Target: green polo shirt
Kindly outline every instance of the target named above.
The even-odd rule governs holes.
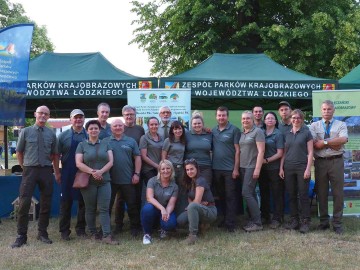
[[[213,141],[213,154],[212,167],[214,170],[218,170],[233,171],[235,163],[235,144],[239,144],[240,134],[240,129],[228,122],[225,128],[221,132],[217,126],[212,129]]]
[[[284,136],[276,127],[273,132],[271,134],[267,135],[265,133],[265,153],[264,158],[268,158],[276,154],[278,149],[284,149]],[[272,170],[279,169],[280,167],[280,163],[281,159],[278,159],[274,161],[267,164],[262,164],[262,168],[266,170]]]
[[[196,134],[196,133],[192,131],[185,133],[186,139],[186,149],[185,158],[188,159],[194,158],[200,166],[210,166],[212,165],[211,154],[213,144],[213,140],[212,136],[214,136],[210,133],[203,132],[200,134]]]
[[[243,132],[241,132],[241,136],[239,141],[240,149],[240,167],[243,168],[255,168],[258,154],[257,144],[255,143],[260,142],[265,142],[265,136],[263,131],[259,128],[254,125],[252,129],[247,133]]]
[[[166,151],[167,153],[167,159],[172,162],[173,165],[181,165],[183,164],[185,148],[185,144],[183,144],[179,141],[172,142],[171,143],[169,138],[165,139],[162,150]]]
[[[147,188],[150,188],[154,190],[154,197],[162,206],[166,207],[171,197],[178,197],[178,187],[175,181],[171,181],[167,187],[163,187],[161,184],[160,180],[159,180],[157,176],[153,177],[148,181]]]
[[[83,159],[85,164],[91,168],[96,169],[98,170],[103,168],[109,161],[108,155],[108,151],[112,151],[111,147],[110,146],[107,141],[102,140],[98,140],[98,142],[94,144],[93,144],[87,140],[86,141],[80,142],[76,150],[76,153],[80,153],[83,154]],[[110,181],[110,175],[109,171],[108,171],[103,174],[103,181],[108,182],[106,181]],[[96,145],[99,145],[98,151],[96,151]]]
[[[101,140],[107,137],[111,136],[112,132],[111,131],[111,125],[108,123],[106,123],[106,127],[105,128],[101,127],[100,129],[99,138]]]
[[[133,156],[140,156],[140,152],[137,144],[135,140],[123,134],[122,139],[118,140],[112,135],[104,139],[104,141],[108,142],[110,146],[113,151],[114,161],[113,166],[110,171],[111,179],[112,183],[117,184],[132,184],[132,177],[134,173],[134,165]]]
[[[310,131],[308,127],[302,126],[299,131],[294,134],[290,131],[285,134],[285,157],[284,168],[293,169],[306,168],[308,159],[307,158],[308,154],[307,147],[307,142],[313,139]]]
[[[162,148],[164,142],[161,136],[159,136],[160,140],[158,141],[153,140],[153,139],[148,131],[147,133],[140,138],[140,142],[139,146],[140,150],[143,149],[147,149],[147,156],[154,162],[158,164],[161,160],[161,156]],[[143,162],[142,165],[142,172],[146,172],[150,171],[155,168],[145,162]]]

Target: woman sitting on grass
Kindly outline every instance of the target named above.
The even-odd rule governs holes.
[[[144,233],[143,244],[151,244],[152,240],[151,235],[154,223],[160,219],[160,225],[161,229],[160,234],[160,238],[163,239],[167,237],[167,231],[175,229],[176,225],[176,217],[174,209],[178,194],[178,187],[175,182],[174,177],[174,169],[172,164],[169,160],[164,160],[159,163],[158,175],[151,178],[148,182],[146,192],[147,203],[144,206],[141,212],[141,220]]]
[[[197,236],[199,229],[199,224],[206,225],[215,221],[217,216],[217,212],[213,195],[207,182],[204,177],[200,176],[200,170],[198,164],[195,159],[189,159],[184,162],[186,174],[184,180],[185,185],[188,191],[188,198],[189,204],[186,211],[179,215],[177,221],[180,226],[183,226],[187,223],[189,223],[189,235],[185,242],[190,245],[195,243],[197,240]]]

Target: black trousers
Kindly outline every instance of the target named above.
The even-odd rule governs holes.
[[[271,170],[266,170],[262,169],[261,172],[258,183],[259,183],[259,187],[261,200],[260,209],[261,213],[261,217],[266,219],[270,219],[271,207],[271,201],[270,199],[272,194],[273,206],[273,215],[272,219],[281,222],[283,218],[284,212],[283,214],[284,208],[284,197],[285,185],[284,180],[280,178],[279,173],[279,169]]]
[[[18,214],[17,231],[18,235],[25,235],[27,234],[29,219],[28,213],[31,205],[31,201],[36,185],[38,185],[40,192],[40,209],[38,223],[38,234],[44,236],[48,236],[47,229],[49,224],[49,220],[51,208],[51,202],[53,190],[53,178],[52,167],[24,167],[20,186],[19,195],[19,207]]]
[[[111,215],[111,213],[115,200],[117,194],[125,202],[127,206],[127,210],[130,221],[130,229],[141,229],[140,219],[140,215],[137,197],[137,193],[136,186],[131,184],[113,184],[112,182],[111,187],[112,192],[111,197],[110,206],[109,210]],[[115,220],[122,221],[124,217],[124,212],[120,212],[121,216],[115,216]],[[119,214],[119,212],[115,210],[115,215]],[[116,225],[120,225],[117,222]]]
[[[60,203],[59,229],[60,232],[71,232],[70,228],[71,226],[71,213],[73,202],[75,200],[69,199],[65,200],[61,200]],[[78,198],[78,202],[77,221],[75,226],[76,234],[80,234],[85,232],[86,225],[85,216],[85,206],[83,198],[81,194],[79,194]]]
[[[218,205],[222,208],[225,218],[225,225],[229,228],[235,228],[235,223],[237,210],[237,206],[236,181],[240,181],[237,179],[232,179],[232,171],[218,170],[213,170],[213,185],[214,191],[219,198],[220,205]]]

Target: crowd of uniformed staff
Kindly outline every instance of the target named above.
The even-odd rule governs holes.
[[[188,237],[184,240],[187,245],[197,243],[199,235],[215,224],[231,234],[239,228],[237,216],[242,211],[246,212],[247,221],[241,228],[247,232],[262,231],[265,225],[273,229],[284,228],[305,233],[309,232],[311,219],[310,199],[308,195],[312,164],[315,168],[315,188],[319,204],[320,222],[317,227],[321,231],[332,228],[336,234],[342,234],[344,170],[343,154],[348,135],[345,122],[334,119],[335,108],[332,101],[326,99],[321,106],[322,118],[308,126],[304,124],[304,113],[298,109],[292,109],[288,101],[281,101],[278,105],[278,113],[271,111],[265,113],[261,105],[241,113],[241,130],[229,121],[229,109],[223,106],[216,108],[215,115],[217,125],[212,129],[206,126],[201,112],[195,111],[189,122],[190,130],[184,127],[183,123],[173,118],[170,107],[164,106],[159,109],[159,115],[147,118],[147,131],[141,126],[136,124],[136,108],[127,104],[122,109],[123,120],[117,117],[109,124],[110,106],[106,103],[100,103],[97,108],[98,119],[85,122],[85,113],[80,109],[75,109],[70,112],[71,127],[57,136],[46,125],[51,113],[47,106],[39,106],[34,113],[35,124],[21,130],[17,146],[17,159],[23,170],[19,194],[20,200],[17,223],[17,237],[11,247],[16,248],[26,245],[29,219],[28,214],[34,189],[38,185],[40,192],[40,204],[37,239],[46,244],[52,243],[47,230],[49,223],[54,178],[61,187],[59,230],[62,240],[68,241],[74,238],[71,229],[71,209],[75,201],[78,208],[74,233],[80,238],[86,238],[112,245],[120,244],[114,237],[124,230],[124,212],[128,213],[131,236],[136,237],[142,233],[142,244],[152,244],[156,231],[160,239],[165,239],[179,227],[188,227]],[[74,189],[73,184],[77,170],[90,174],[87,188]],[[329,187],[331,187],[334,206],[331,221],[328,212]],[[289,218],[284,220],[285,192],[288,198]],[[256,191],[258,184],[260,195],[260,203]]]

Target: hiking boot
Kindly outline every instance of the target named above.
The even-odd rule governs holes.
[[[200,234],[204,234],[210,227],[210,224],[208,223],[201,223],[199,227],[199,232]]]
[[[244,229],[246,232],[253,232],[263,230],[263,226],[258,224],[252,223],[250,224],[248,225],[250,226],[245,226]]]
[[[61,232],[61,239],[65,241],[70,241],[70,236],[69,236],[71,232],[72,231],[63,231],[65,232]]]
[[[160,239],[166,239],[168,236],[167,231],[166,231],[162,229],[160,231]]]
[[[149,234],[145,234],[143,237],[143,244],[146,245],[151,244],[152,243],[152,239],[150,235]]]
[[[189,234],[189,235],[185,240],[184,242],[188,245],[192,245],[196,243],[197,239],[197,235],[193,234]]]
[[[78,231],[77,234],[78,237],[81,238],[86,238],[88,236],[86,232],[84,231]]]
[[[26,244],[27,242],[27,235],[18,235],[15,241],[11,246],[13,248],[18,248]]]
[[[111,235],[109,235],[107,236],[102,238],[101,242],[109,245],[119,245],[119,241],[114,240]]]
[[[135,238],[136,237],[139,235],[139,230],[137,229],[131,229],[131,236]]]
[[[323,224],[320,223],[317,227],[318,230],[320,230],[324,231],[328,229],[330,229],[330,224],[329,223]]]
[[[50,237],[43,235],[39,235],[37,236],[37,240],[38,240],[46,244],[51,244],[54,242],[50,239],[48,238]]]
[[[278,220],[272,220],[270,226],[271,229],[276,229],[280,228],[281,224]]]
[[[101,234],[97,232],[96,233],[92,233],[90,236],[90,239],[94,241],[101,241],[102,239],[102,234]]]
[[[333,229],[335,233],[336,234],[341,235],[345,232],[344,231],[342,227],[334,227]]]
[[[285,226],[286,229],[291,230],[298,230],[299,228],[299,222],[298,220],[293,218],[293,219],[290,220],[290,222],[288,222]]]
[[[304,234],[309,232],[310,230],[310,225],[308,220],[303,220],[301,223],[300,227],[299,232]]]
[[[116,225],[114,232],[113,230],[114,235],[119,234],[123,232],[123,226],[121,225]]]

